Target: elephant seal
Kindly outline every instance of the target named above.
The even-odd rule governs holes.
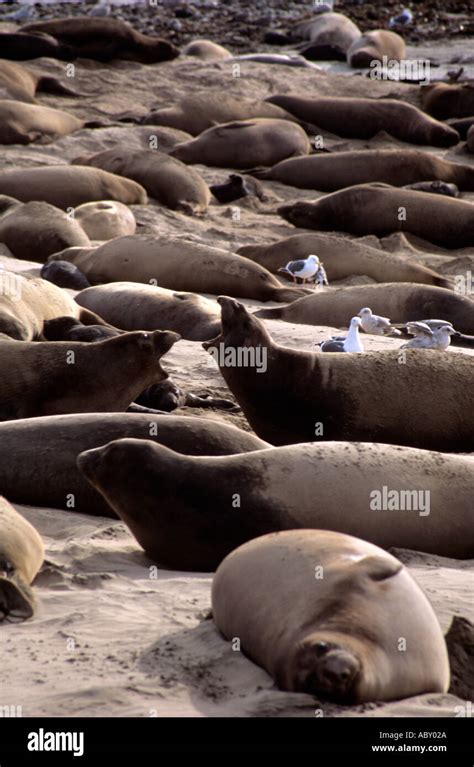
[[[189,142],[177,145],[169,154],[187,164],[194,164],[198,163],[210,166],[241,169],[247,169],[257,166],[271,166],[290,157],[309,154],[311,147],[308,137],[303,129],[297,124],[282,120],[260,118],[251,120],[228,123],[210,128]]]
[[[211,408],[230,411],[241,410],[233,401],[226,399],[213,397],[208,395],[204,396],[197,395],[185,391],[169,378],[151,386],[137,398],[137,403],[141,405],[161,411],[170,412],[180,407],[207,408]]]
[[[0,334],[19,341],[31,341],[40,338],[43,327],[45,321],[66,315],[82,321],[89,325],[93,322],[101,322],[100,318],[88,310],[80,307],[66,292],[44,280],[27,275],[22,275],[0,269]]]
[[[11,98],[28,103],[34,103],[37,92],[44,92],[67,96],[80,96],[81,94],[67,87],[54,77],[38,74],[27,68],[21,65],[4,59],[0,59],[0,92]],[[4,39],[0,38],[0,44]]]
[[[34,579],[43,562],[44,556],[44,547],[41,537],[33,526],[15,510],[13,506],[4,498],[0,496],[0,622],[18,622],[28,619],[33,615],[35,603],[30,584]]]
[[[90,240],[106,241],[117,237],[135,234],[136,228],[136,221],[132,212],[125,204],[115,201],[103,200],[101,201],[86,203],[75,208],[74,213],[75,220],[79,222],[82,228],[86,233]]]
[[[14,258],[45,262],[49,255],[68,247],[87,247],[91,244],[89,239],[80,224],[73,218],[58,208],[45,202],[34,202],[22,203],[0,195],[0,240],[9,248]]]
[[[456,184],[461,191],[474,191],[474,168],[458,163],[453,163],[418,150],[406,149],[374,150],[345,151],[286,159],[267,170],[252,171],[252,175],[262,179],[273,180],[298,188],[318,190],[322,192],[332,192],[354,185],[375,182],[380,182],[398,187],[421,181],[438,180]]]
[[[40,277],[60,287],[75,290],[82,290],[90,286],[89,282],[79,269],[75,266],[65,261],[52,261],[43,265],[40,273]]]
[[[301,53],[309,58],[317,60],[345,60],[347,52],[354,41],[360,38],[361,32],[355,23],[342,14],[330,12],[318,15],[306,21],[299,23],[292,28],[291,35],[311,42],[309,45],[301,49]]]
[[[183,55],[195,57],[203,61],[211,61],[228,59],[232,57],[232,54],[226,48],[207,39],[196,39],[187,44],[182,50]]]
[[[258,310],[255,316],[268,319],[279,319],[294,323],[347,327],[352,317],[357,315],[362,307],[371,307],[373,313],[389,317],[393,323],[403,323],[422,320],[426,317],[441,317],[452,323],[456,330],[462,333],[474,334],[474,303],[469,297],[444,288],[406,283],[384,283],[372,285],[361,285],[330,288],[323,290],[280,308]]]
[[[260,201],[265,202],[269,201],[269,197],[264,190],[263,184],[256,179],[249,176],[245,177],[237,174],[230,174],[227,182],[210,186],[210,190],[214,197],[222,204],[227,204],[241,198],[249,196],[252,197],[257,197]]]
[[[0,100],[0,144],[6,145],[11,144],[28,144],[47,137],[64,136],[79,130],[86,126],[85,122],[66,112],[41,105],[29,104],[18,101]]]
[[[300,119],[318,126],[319,129],[330,132],[342,137],[364,139],[370,139],[381,131],[385,131],[395,138],[409,143],[442,147],[450,147],[460,142],[460,136],[454,128],[437,121],[427,115],[421,110],[414,106],[395,99],[383,99],[330,97],[309,99],[288,95],[275,95],[267,99],[268,103],[276,104]]]
[[[467,148],[469,152],[474,153],[474,125],[470,127],[468,131],[466,140]]]
[[[76,303],[100,315],[105,321],[118,328],[129,331],[136,330],[172,330],[180,334],[183,339],[194,341],[210,340],[220,332],[220,309],[217,303],[196,294],[176,292],[152,285],[138,284],[134,282],[114,282],[109,284],[88,288],[76,296]]]
[[[178,101],[174,106],[151,111],[143,120],[143,124],[166,126],[183,131],[195,136],[218,124],[264,118],[288,120],[292,122],[299,122],[296,118],[275,105],[270,104],[265,101],[233,96],[220,91],[204,91],[185,96]]]
[[[471,83],[457,84],[437,83],[433,85],[426,86],[421,89],[421,97],[423,109],[437,119],[443,120],[451,118],[467,118],[474,115],[474,87]]]
[[[170,208],[183,211],[189,214],[206,212],[210,199],[210,190],[199,173],[194,168],[189,168],[183,163],[166,153],[156,150],[142,150],[132,151],[126,146],[120,146],[101,152],[88,158],[82,157],[73,162],[81,165],[97,167],[109,172],[132,179],[144,187],[150,196]]]
[[[192,455],[224,455],[255,451],[271,446],[253,435],[221,421],[191,416],[185,416],[121,413],[85,413],[80,414],[47,416],[0,423],[0,491],[14,502],[39,506],[56,508],[94,515],[115,516],[111,508],[97,491],[93,489],[76,467],[76,460],[79,453],[120,438],[131,437],[156,441],[176,451]]]
[[[394,32],[383,30],[373,30],[363,34],[357,39],[352,44],[347,51],[347,63],[354,68],[366,68],[371,66],[372,62],[395,61],[403,61],[406,57],[406,46],[402,37]]]
[[[292,530],[264,536],[243,545],[229,555],[218,568],[212,585],[212,610],[216,626],[227,640],[239,637],[242,651],[269,673],[282,690],[311,694],[338,703],[355,705],[372,701],[391,701],[429,693],[446,693],[449,686],[450,672],[447,648],[436,614],[426,596],[401,562],[379,548],[359,538],[323,530]],[[400,636],[406,640],[405,652],[400,651]],[[324,577],[316,576],[318,566]]]
[[[69,17],[47,21],[41,21],[21,26],[21,32],[32,33],[44,33],[51,36],[61,44],[72,48],[76,56],[94,59],[98,61],[106,62],[115,59],[122,59],[147,64],[152,64],[171,60],[179,55],[179,51],[174,45],[163,39],[142,34],[125,22],[117,19],[96,17],[92,18],[86,17]]]
[[[122,334],[121,330],[105,325],[84,325],[81,321],[69,316],[62,316],[45,322],[43,328],[40,340],[55,341],[76,341],[90,343],[115,337]]]
[[[165,379],[167,375],[160,365],[160,358],[180,339],[176,333],[156,331],[152,333],[139,332],[123,334],[118,337],[96,343],[62,342],[53,343],[41,342],[0,341],[0,420],[11,420],[38,416],[85,412],[117,412],[125,410],[143,390],[152,384]]]
[[[261,321],[233,298],[221,297],[223,333],[202,345],[212,353],[227,384],[257,435],[275,445],[313,440],[319,437],[324,440],[376,441],[450,452],[474,452],[474,413],[470,405],[470,394],[474,364],[474,359],[466,355],[431,351],[422,355],[415,350],[360,353],[321,354],[286,348],[275,344]],[[241,356],[249,346],[255,359],[258,347],[265,364],[265,371],[246,356],[247,365],[234,364],[240,360],[234,350],[241,350]],[[376,396],[372,386],[367,387],[367,381],[374,381]]]
[[[80,454],[77,461],[79,470],[129,527],[150,558],[170,568],[203,571],[213,571],[227,554],[242,543],[267,533],[298,528],[327,529],[360,537],[384,548],[395,546],[460,558],[471,558],[474,551],[472,524],[473,459],[375,443],[309,443],[262,450],[246,454],[216,457],[184,456],[148,440],[122,439]],[[388,489],[397,491],[399,502],[382,511]],[[400,493],[405,488],[416,489],[411,501]],[[428,500],[419,505],[415,498]],[[317,355],[332,358],[336,355]]]
[[[405,188],[417,191],[425,192],[434,194],[438,194],[454,198],[459,197],[459,188],[454,184],[449,184],[443,181],[427,181],[423,182],[407,185]]]
[[[78,54],[74,48],[68,45],[60,43],[52,36],[45,34],[29,34],[22,32],[17,32],[13,33],[1,33],[0,46],[2,58],[17,61],[21,61],[43,57],[53,58],[69,62],[75,60]]]
[[[5,170],[0,170],[0,194],[11,196],[23,202],[44,201],[63,209],[72,208],[86,202],[107,199],[119,201],[128,204],[146,204],[147,200],[145,189],[135,182],[96,168],[77,166],[56,165],[40,167]]]
[[[416,191],[367,184],[354,186],[325,196],[312,203],[300,202],[279,207],[278,212],[282,217],[297,227],[321,230],[343,231],[360,236],[372,234],[381,237],[400,231],[411,234],[447,249],[463,248],[474,245],[474,208],[471,202],[430,194],[421,194]]]
[[[49,260],[66,260],[76,265],[93,284],[128,281],[152,284],[175,291],[218,294],[225,290],[228,294],[265,301],[288,302],[309,294],[309,290],[302,288],[284,288],[275,276],[262,267],[252,261],[220,249],[174,237],[154,237],[146,235],[136,235],[131,237],[122,237],[104,244],[97,248],[71,248],[51,256]]]
[[[452,284],[440,274],[428,268],[391,253],[343,237],[327,234],[310,233],[292,236],[268,245],[255,245],[243,246],[236,250],[238,254],[255,261],[263,266],[271,272],[275,273],[289,261],[307,258],[308,254],[316,253],[323,262],[329,281],[341,280],[353,275],[365,275],[379,282],[411,282],[448,287]]]
[[[465,141],[467,138],[467,134],[471,126],[474,125],[474,116],[469,116],[469,117],[456,120],[451,120],[449,124],[451,128],[455,129],[458,133],[461,139]]]

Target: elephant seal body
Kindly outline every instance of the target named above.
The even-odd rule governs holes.
[[[306,259],[309,254],[316,253],[323,262],[329,281],[340,280],[353,275],[365,275],[379,282],[413,282],[448,287],[451,283],[441,275],[432,270],[391,253],[385,252],[350,239],[327,234],[309,233],[292,236],[268,245],[252,245],[239,248],[237,253],[260,264],[270,271],[276,273],[291,260]]]
[[[385,131],[395,138],[414,144],[448,147],[458,144],[460,137],[455,129],[435,120],[414,106],[394,99],[383,99],[331,97],[309,99],[285,95],[277,95],[269,98],[268,102],[279,106],[300,119],[318,126],[321,130],[328,131],[342,137],[364,139],[370,139],[381,131]]]
[[[68,247],[90,247],[90,240],[77,220],[58,208],[45,202],[29,202],[24,204],[19,201],[10,203],[0,196],[0,242],[5,243],[15,258],[44,262],[51,254]]]
[[[229,555],[217,570],[212,587],[212,606],[214,622],[227,640],[239,637],[242,650],[273,677],[280,688],[287,691],[306,693],[341,703],[359,704],[371,701],[397,700],[427,693],[447,693],[450,677],[448,652],[439,622],[428,599],[403,565],[391,555],[359,538],[321,530],[294,530],[265,536],[245,544]],[[406,652],[399,651],[400,636],[406,639]],[[318,578],[317,567],[324,574]]]
[[[460,333],[474,334],[474,302],[468,297],[453,291],[437,287],[404,283],[388,284],[363,285],[329,288],[280,308],[258,310],[255,315],[262,318],[280,319],[294,323],[347,327],[352,317],[357,315],[362,307],[369,306],[376,315],[389,317],[395,323],[417,322],[426,317],[441,317],[452,324]]]
[[[298,24],[293,28],[292,33],[299,38],[310,41],[310,45],[301,51],[311,59],[331,60],[346,60],[346,54],[353,42],[359,38],[361,33],[358,27],[347,17],[342,14],[329,12],[320,15]]]
[[[270,169],[253,173],[259,178],[278,181],[298,188],[318,190],[324,192],[336,191],[353,185],[377,182],[388,184],[398,187],[421,181],[438,180],[456,184],[460,190],[469,191],[474,190],[474,168],[457,163],[453,163],[417,150],[371,150],[347,151],[287,159],[275,165]]]
[[[233,299],[221,297],[223,333],[204,345],[213,355],[226,382],[256,433],[271,443],[277,445],[318,439],[381,442],[405,445],[427,449],[460,452],[474,450],[474,413],[470,405],[472,376],[474,372],[474,359],[466,355],[440,352],[421,353],[416,350],[377,352],[355,354],[345,353],[323,354],[290,349],[275,344],[259,319],[249,314],[245,307]],[[227,347],[232,349],[261,348],[261,355],[266,361],[266,371],[261,375],[256,365],[233,365]]]
[[[402,37],[396,33],[385,30],[372,30],[361,35],[361,37],[355,40],[347,51],[347,62],[351,67],[358,68],[366,68],[371,66],[372,62],[378,62],[383,63],[384,58],[388,61],[402,61],[406,56],[406,48],[405,43]]]
[[[76,459],[79,453],[105,444],[112,440],[127,438],[147,439],[158,442],[176,451],[192,455],[223,455],[254,451],[270,446],[253,435],[221,421],[196,417],[131,413],[84,413],[33,418],[0,424],[0,493],[5,493],[13,502],[56,508],[94,515],[115,516],[111,508],[99,493],[93,489],[76,467]],[[74,498],[74,507],[67,503],[71,493]]]
[[[21,61],[43,57],[55,58],[64,61],[72,61],[76,59],[78,54],[75,49],[68,45],[60,43],[52,36],[45,34],[28,34],[21,31],[13,33],[1,33],[0,46],[2,57],[3,58],[15,61]]]
[[[11,420],[38,416],[85,412],[123,412],[143,390],[167,377],[160,364],[160,359],[180,337],[176,333],[155,331],[154,333],[130,333],[93,344],[87,343],[59,342],[55,343],[39,342],[0,341],[0,420]]]
[[[79,455],[78,468],[127,525],[151,559],[174,569],[212,571],[236,547],[260,535],[297,528],[328,529],[360,537],[384,548],[396,546],[461,558],[470,558],[474,550],[472,523],[473,459],[381,444],[349,444],[340,442],[310,443],[260,450],[248,454],[216,457],[184,456],[146,440],[127,439],[110,443]],[[425,509],[405,501],[397,510],[378,510],[383,487],[396,490],[398,498],[402,489],[415,489],[413,499],[422,489],[422,497],[430,499]]]
[[[327,195],[312,203],[298,202],[277,208],[280,215],[295,226],[310,229],[348,232],[358,236],[373,235],[383,237],[397,231],[406,232],[447,249],[468,247],[474,245],[474,208],[471,202],[430,194],[424,194],[414,191],[367,184],[355,186]]]
[[[20,64],[14,63],[5,59],[0,59],[0,93],[10,98],[28,103],[34,103],[36,93],[40,91],[60,95],[77,96],[81,94],[63,85],[60,81],[55,78],[38,74]],[[3,38],[0,38],[0,44],[3,44]]]
[[[136,221],[132,212],[125,204],[115,201],[104,200],[95,202],[86,203],[77,207],[74,211],[74,218],[81,226],[86,233],[90,240],[97,240],[104,241],[123,236],[135,234],[136,228]]]
[[[74,207],[86,202],[106,199],[119,201],[128,204],[146,204],[147,198],[144,188],[135,182],[96,168],[58,165],[52,166],[6,170],[0,171],[0,194],[11,196],[23,202],[44,201],[63,209]]]
[[[89,282],[79,269],[71,263],[64,261],[52,261],[43,265],[40,273],[40,277],[60,287],[75,290],[82,290],[90,286]]]
[[[172,330],[180,334],[183,339],[194,341],[210,340],[220,332],[220,310],[216,303],[196,294],[175,292],[150,285],[138,284],[134,282],[115,282],[111,284],[88,288],[75,297],[79,305],[97,313],[106,321],[118,328],[129,331],[136,330]]]
[[[469,129],[467,133],[466,142],[468,151],[472,153],[474,153],[474,125],[469,128]]]
[[[422,98],[422,106],[429,114],[438,119],[442,120],[452,118],[467,118],[474,115],[474,87],[471,83],[459,84],[436,83],[436,84],[422,88],[421,92]]]
[[[210,192],[208,186],[196,170],[189,168],[177,159],[157,150],[140,150],[130,152],[128,147],[118,147],[99,153],[88,158],[80,158],[77,162],[83,165],[92,166],[132,179],[144,187],[150,196],[172,209],[182,210],[188,213],[202,213],[206,211],[210,200]]]
[[[60,19],[31,23],[22,27],[21,31],[29,34],[34,33],[44,33],[51,36],[57,40],[59,44],[71,47],[77,56],[105,62],[115,59],[123,59],[148,64],[157,63],[173,59],[180,54],[178,49],[170,43],[160,38],[147,36],[142,34],[123,21],[111,18],[68,17]]]
[[[69,316],[62,316],[45,322],[42,330],[41,340],[54,341],[67,341],[94,342],[111,338],[121,335],[121,331],[108,325],[84,325],[81,321]]]
[[[28,619],[34,614],[34,597],[29,585],[34,579],[43,562],[44,556],[44,549],[42,539],[34,527],[16,511],[5,498],[0,497],[0,622],[16,622]]]
[[[60,110],[49,107],[8,100],[0,100],[0,144],[28,144],[46,137],[64,136],[74,132],[84,127],[84,121],[80,120],[72,115]]]
[[[232,57],[232,54],[226,48],[207,39],[196,39],[187,44],[182,51],[182,55],[192,56],[204,61],[211,61],[228,59]]]
[[[228,123],[210,128],[191,141],[177,146],[170,152],[171,156],[188,164],[202,163],[209,166],[242,169],[251,168],[257,166],[271,166],[292,156],[307,155],[312,147],[305,132],[298,124],[282,120],[261,118],[245,121]]]
[[[308,289],[283,288],[277,278],[262,267],[249,260],[223,250],[178,238],[166,237],[157,238],[145,235],[136,235],[132,237],[122,237],[96,248],[71,248],[52,256],[50,260],[66,260],[76,265],[93,284],[128,281],[152,284],[175,291],[218,294],[225,293],[261,300],[291,301],[308,294]]]

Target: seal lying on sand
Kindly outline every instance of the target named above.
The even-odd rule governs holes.
[[[474,116],[474,88],[472,83],[453,84],[441,83],[435,84],[421,88],[422,103],[423,107],[429,114],[438,119],[459,118]]]
[[[276,445],[320,439],[373,441],[406,445],[435,450],[466,452],[474,450],[474,413],[470,403],[474,359],[468,355],[434,352],[419,354],[416,350],[377,352],[358,354],[321,354],[286,348],[275,344],[261,321],[250,314],[243,305],[228,297],[221,297],[223,333],[217,338],[203,344],[213,355],[227,384],[239,403],[251,426],[259,436]],[[241,357],[248,348],[255,356],[258,348],[266,366],[251,365],[252,356],[242,365],[234,350],[241,350]],[[366,381],[374,381],[376,396],[372,387]]]
[[[329,12],[317,15],[309,20],[299,23],[292,28],[291,35],[298,38],[311,41],[309,45],[301,49],[302,54],[309,58],[317,60],[346,60],[347,51],[355,40],[359,39],[361,32],[354,22],[342,14]]]
[[[365,33],[353,42],[347,52],[347,62],[351,67],[358,68],[363,68],[370,67],[373,61],[383,63],[384,59],[390,61],[402,61],[406,56],[406,46],[402,37],[394,32],[383,30],[372,30]]]
[[[0,497],[0,622],[16,622],[28,619],[34,614],[34,597],[29,585],[34,579],[43,562],[44,556],[44,547],[40,536],[34,527],[15,510],[5,498]]]
[[[463,456],[453,456],[383,444],[350,444],[343,442],[308,443],[220,457],[184,456],[146,440],[122,439],[80,454],[78,468],[130,528],[140,544],[153,560],[174,569],[211,571],[229,552],[246,541],[266,533],[297,528],[329,529],[361,537],[384,548],[396,546],[460,558],[470,558],[474,552],[474,533],[472,527],[473,458]],[[389,489],[396,501],[384,510],[384,495]],[[320,354],[324,358],[337,356]]]
[[[0,144],[6,145],[11,144],[28,144],[46,138],[50,139],[59,136],[64,136],[76,132],[89,124],[64,111],[41,105],[37,105],[8,100],[0,100]],[[97,123],[93,122],[89,127],[94,127]]]
[[[4,59],[0,59],[0,93],[3,92],[10,97],[16,100],[28,103],[34,103],[37,92],[44,92],[67,96],[80,96],[81,94],[67,87],[54,77],[38,74],[24,66]],[[3,36],[0,39],[0,47],[4,43]]]
[[[319,530],[294,530],[261,537],[246,544],[230,554],[218,568],[212,586],[212,604],[214,621],[227,640],[239,637],[242,650],[254,661],[265,668],[282,690],[307,693],[341,703],[358,704],[370,701],[396,700],[431,692],[447,692],[450,676],[447,648],[439,622],[426,596],[403,565],[391,555],[363,540],[338,533]],[[400,636],[406,640],[405,652],[400,652]]]

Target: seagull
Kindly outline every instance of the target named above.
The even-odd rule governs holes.
[[[456,332],[451,324],[434,325],[433,328],[425,322],[410,322],[406,324],[407,331],[415,337],[401,346],[400,349],[424,349],[447,350],[450,344],[451,338]],[[435,323],[438,321],[430,321]]]
[[[320,286],[326,286],[329,284],[328,280],[327,275],[322,262],[320,262],[318,269],[313,279],[314,283]]]
[[[369,307],[365,307],[359,311],[358,315],[361,319],[361,326],[365,333],[382,336],[383,335],[401,335],[400,331],[392,327],[390,319],[385,317],[374,315]]]
[[[90,16],[95,17],[100,17],[109,16],[111,12],[110,3],[106,0],[99,0],[99,2],[94,5],[89,14]]]
[[[364,350],[359,334],[359,328],[361,325],[361,320],[358,316],[352,318],[349,327],[347,336],[343,337],[339,336],[332,336],[330,340],[323,341],[315,345],[320,347],[321,352],[363,352]]]
[[[278,269],[278,272],[288,274],[292,276],[294,283],[297,278],[301,278],[305,285],[306,280],[315,277],[320,267],[320,262],[318,256],[314,255],[309,255],[307,259],[288,262],[286,266]]]
[[[392,28],[396,26],[405,26],[411,23],[413,19],[413,14],[409,9],[405,8],[397,16],[393,17],[389,20],[389,27]]]
[[[1,21],[6,21],[4,20],[22,22],[30,19],[36,15],[36,11],[33,5],[23,5],[20,9],[1,16]]]

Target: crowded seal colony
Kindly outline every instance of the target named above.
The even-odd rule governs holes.
[[[467,70],[418,55],[409,28],[417,19],[395,2],[380,20],[349,3],[268,3],[271,13],[251,29],[246,46],[209,33],[178,35],[203,4],[117,6],[104,1],[93,5],[2,7],[0,22],[0,632],[11,661],[3,666],[0,703],[20,708],[24,716],[463,716],[474,693],[472,650],[474,639],[474,84]],[[233,3],[221,3],[224,19]]]

